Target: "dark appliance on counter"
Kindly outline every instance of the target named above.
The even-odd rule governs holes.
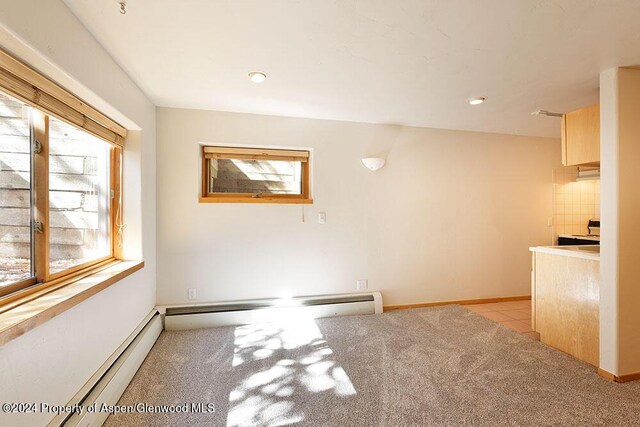
[[[558,239],[558,245],[562,246],[581,245],[600,245],[600,219],[591,219],[588,224],[588,228],[589,234],[560,235]]]

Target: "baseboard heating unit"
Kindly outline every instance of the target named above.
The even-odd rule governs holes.
[[[164,314],[164,325],[166,330],[173,330],[192,329],[223,326],[234,326],[278,319],[292,319],[297,315],[309,318],[318,318],[348,315],[371,314],[377,314],[382,313],[382,295],[378,292],[308,296],[277,299],[264,299],[195,304],[157,307],[160,312]]]
[[[162,324],[161,317],[158,311],[153,309],[125,341],[107,360],[72,399],[67,404],[70,408],[79,405],[85,408],[116,404],[156,341],[162,331]],[[51,421],[47,426],[97,426],[102,425],[108,416],[108,412],[86,410],[81,413],[68,413],[63,412]]]

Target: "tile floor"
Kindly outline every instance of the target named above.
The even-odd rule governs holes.
[[[515,331],[523,334],[535,339],[539,339],[539,335],[531,329],[531,300],[524,301],[514,301],[494,303],[464,305],[464,307],[491,320],[495,321]]]

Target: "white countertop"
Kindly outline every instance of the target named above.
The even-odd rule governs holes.
[[[546,246],[530,247],[529,250],[535,252],[547,253],[557,255],[588,259],[600,261],[600,245],[580,245],[578,246]]]

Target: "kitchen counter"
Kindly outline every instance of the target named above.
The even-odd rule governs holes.
[[[600,277],[600,245],[585,245],[583,246],[551,246],[530,248],[532,255],[532,328],[539,333],[541,342],[560,350],[595,366],[599,366],[599,299]]]
[[[531,247],[528,249],[532,252],[545,253],[564,256],[600,261],[600,245],[580,245],[578,246],[545,246]]]

